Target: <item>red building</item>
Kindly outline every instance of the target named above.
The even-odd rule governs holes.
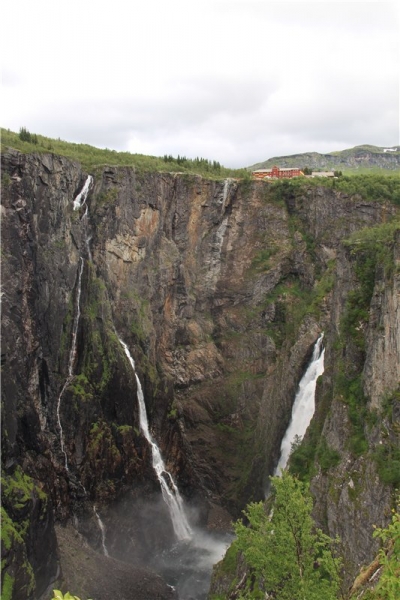
[[[275,178],[279,179],[284,178],[290,178],[300,176],[304,176],[304,173],[298,168],[280,168],[277,166],[273,166],[272,169],[262,169],[252,172],[252,175],[257,178],[263,179],[268,178]]]

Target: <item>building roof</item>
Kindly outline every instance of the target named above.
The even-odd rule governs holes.
[[[276,168],[280,171],[283,171],[302,170],[298,167],[294,167],[284,168],[278,167]],[[272,168],[268,168],[270,169],[259,169],[252,172],[254,173],[264,173],[272,172]]]

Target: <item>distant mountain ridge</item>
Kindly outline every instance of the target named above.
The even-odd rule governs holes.
[[[315,170],[325,170],[329,169],[336,170],[367,171],[376,171],[382,169],[390,171],[395,171],[400,170],[400,146],[386,147],[378,147],[370,145],[362,145],[349,149],[323,154],[317,152],[313,152],[276,157],[271,158],[247,168],[253,170],[267,168],[277,165],[281,167],[297,167],[301,168],[308,167]]]

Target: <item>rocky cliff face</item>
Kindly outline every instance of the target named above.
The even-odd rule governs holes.
[[[398,300],[400,296],[399,261],[400,236],[398,226],[391,229],[385,224],[386,216],[377,205],[330,196],[320,190],[306,197],[302,194],[286,198],[288,209],[320,251],[320,257],[329,257],[327,275],[332,265],[329,291],[320,305],[319,322],[325,333],[325,371],[317,387],[315,414],[302,444],[294,454],[291,466],[293,472],[309,478],[315,502],[314,514],[317,524],[331,536],[340,538],[340,550],[344,559],[344,592],[361,567],[370,564],[379,546],[372,538],[374,526],[386,526],[394,502],[393,491],[399,479],[400,419],[399,383],[400,379],[400,327]],[[222,562],[215,572],[210,597],[236,598],[239,585],[246,581],[247,572],[240,560],[233,569]],[[289,372],[304,330],[300,327],[297,339],[284,363]],[[269,403],[264,395],[261,414]],[[280,396],[275,388],[269,398]],[[323,282],[324,276],[317,283],[317,288]],[[362,231],[362,224],[370,229]],[[264,417],[259,423],[268,423]],[[311,326],[304,331],[309,334]]]
[[[305,444],[315,444],[317,431],[321,450],[321,444],[337,453],[336,459],[326,465],[322,450],[316,458],[316,471],[311,481],[311,488],[316,500],[315,514],[318,522],[332,537],[340,535],[349,580],[362,564],[370,562],[377,547],[371,538],[373,525],[382,526],[387,522],[393,488],[389,484],[398,480],[398,455],[400,444],[399,432],[400,332],[398,301],[400,294],[399,263],[399,231],[396,227],[385,237],[386,224],[373,228],[370,234],[353,236],[351,243],[342,243],[355,228],[349,213],[354,214],[370,226],[386,220],[385,215],[375,213],[377,207],[360,201],[354,213],[350,207],[351,199],[347,198],[341,208],[333,203],[319,220],[317,208],[310,220],[304,212],[304,198],[293,201],[292,208],[307,225],[310,234],[336,255],[333,288],[328,300],[329,310],[325,326],[326,338],[325,371],[317,395],[317,410]],[[388,472],[382,468],[381,454],[387,460]]]
[[[387,269],[379,262],[374,268],[370,300],[364,319],[359,312],[354,320],[351,314],[353,297],[359,292],[360,272],[357,266],[357,246],[340,250],[339,264],[332,302],[332,308],[326,362],[327,371],[320,388],[321,403],[329,400],[329,411],[323,423],[321,439],[341,457],[337,465],[327,470],[320,469],[312,481],[312,490],[317,500],[315,511],[317,519],[333,536],[338,535],[343,544],[348,580],[364,565],[369,563],[379,546],[371,538],[374,526],[386,526],[392,501],[393,487],[385,484],[396,484],[399,478],[400,418],[399,384],[400,380],[400,324],[398,304],[400,295],[399,260],[400,239],[398,231],[388,248],[392,268]],[[346,325],[355,332],[343,330]],[[345,303],[342,294],[347,294]]]
[[[85,206],[75,211],[72,203],[88,177],[76,163],[51,155],[22,155],[12,150],[2,157],[3,297],[3,504],[9,528],[3,563],[11,598],[38,598],[59,570],[54,520],[78,519],[78,526],[96,548],[101,548],[101,538],[92,507],[100,505],[107,528],[109,549],[116,559],[128,553],[138,560],[137,549],[155,542],[136,520],[132,508],[157,497],[158,486],[151,464],[150,450],[139,429],[136,381],[118,338],[128,344],[142,382],[151,430],[187,502],[197,511],[199,522],[211,528],[225,527],[230,518],[236,518],[247,501],[262,498],[289,418],[295,390],[318,333],[327,329],[328,376],[324,396],[323,435],[340,454],[342,476],[350,486],[350,471],[360,467],[346,446],[350,430],[343,425],[346,408],[332,389],[338,353],[333,349],[348,294],[356,284],[350,253],[340,241],[361,227],[374,225],[394,214],[394,207],[349,197],[331,190],[314,188],[306,194],[281,194],[264,182],[214,181],[186,175],[138,173],[128,168],[97,169]],[[365,332],[366,346],[358,363],[363,371],[364,392],[373,408],[379,408],[384,394],[391,394],[398,383],[398,279],[382,273],[372,299],[373,318]],[[345,504],[349,522],[341,531],[352,554],[364,533],[350,533],[350,520],[360,506],[350,502],[342,486],[328,505],[333,478],[320,472],[313,484],[318,497],[317,515],[331,532],[338,530],[338,515]],[[368,460],[365,473],[374,473],[374,487],[364,486],[370,507],[376,500],[381,515],[390,502],[390,489],[381,483]],[[357,352],[346,339],[342,343],[349,365]],[[161,539],[171,534],[168,519],[164,519]],[[380,441],[377,425],[369,434],[374,445]],[[369,510],[369,521],[377,515]]]

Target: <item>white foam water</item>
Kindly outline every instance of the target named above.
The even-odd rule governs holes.
[[[139,410],[139,417],[140,427],[146,439],[150,443],[152,454],[152,464],[160,484],[163,498],[168,508],[176,538],[179,540],[187,540],[191,538],[193,533],[186,516],[183,505],[183,501],[178,489],[170,473],[167,471],[159,449],[156,443],[150,434],[143,392],[141,384],[135,368],[135,364],[133,359],[126,344],[118,337],[135,375],[137,386],[137,394]]]
[[[96,507],[94,504],[93,509],[101,534],[101,535],[103,554],[108,557],[109,555],[106,545],[106,530],[103,522],[98,512],[97,511]]]
[[[68,366],[68,375],[59,395],[57,402],[57,419],[60,435],[60,440],[61,450],[64,455],[65,467],[68,472],[68,461],[65,449],[64,438],[60,414],[62,398],[65,390],[73,378],[77,347],[77,335],[81,311],[80,310],[81,288],[82,276],[84,264],[83,258],[81,256],[78,274],[77,288],[72,335]]]
[[[292,409],[291,420],[282,440],[280,451],[280,457],[273,475],[280,475],[285,468],[288,462],[293,442],[298,439],[303,437],[312,419],[315,409],[315,395],[317,379],[324,372],[324,355],[325,351],[322,345],[323,337],[323,332],[315,343],[311,361],[300,382]]]
[[[93,178],[90,174],[88,176],[83,187],[81,191],[76,197],[73,202],[73,208],[74,210],[78,210],[85,204],[90,188],[92,184]]]

